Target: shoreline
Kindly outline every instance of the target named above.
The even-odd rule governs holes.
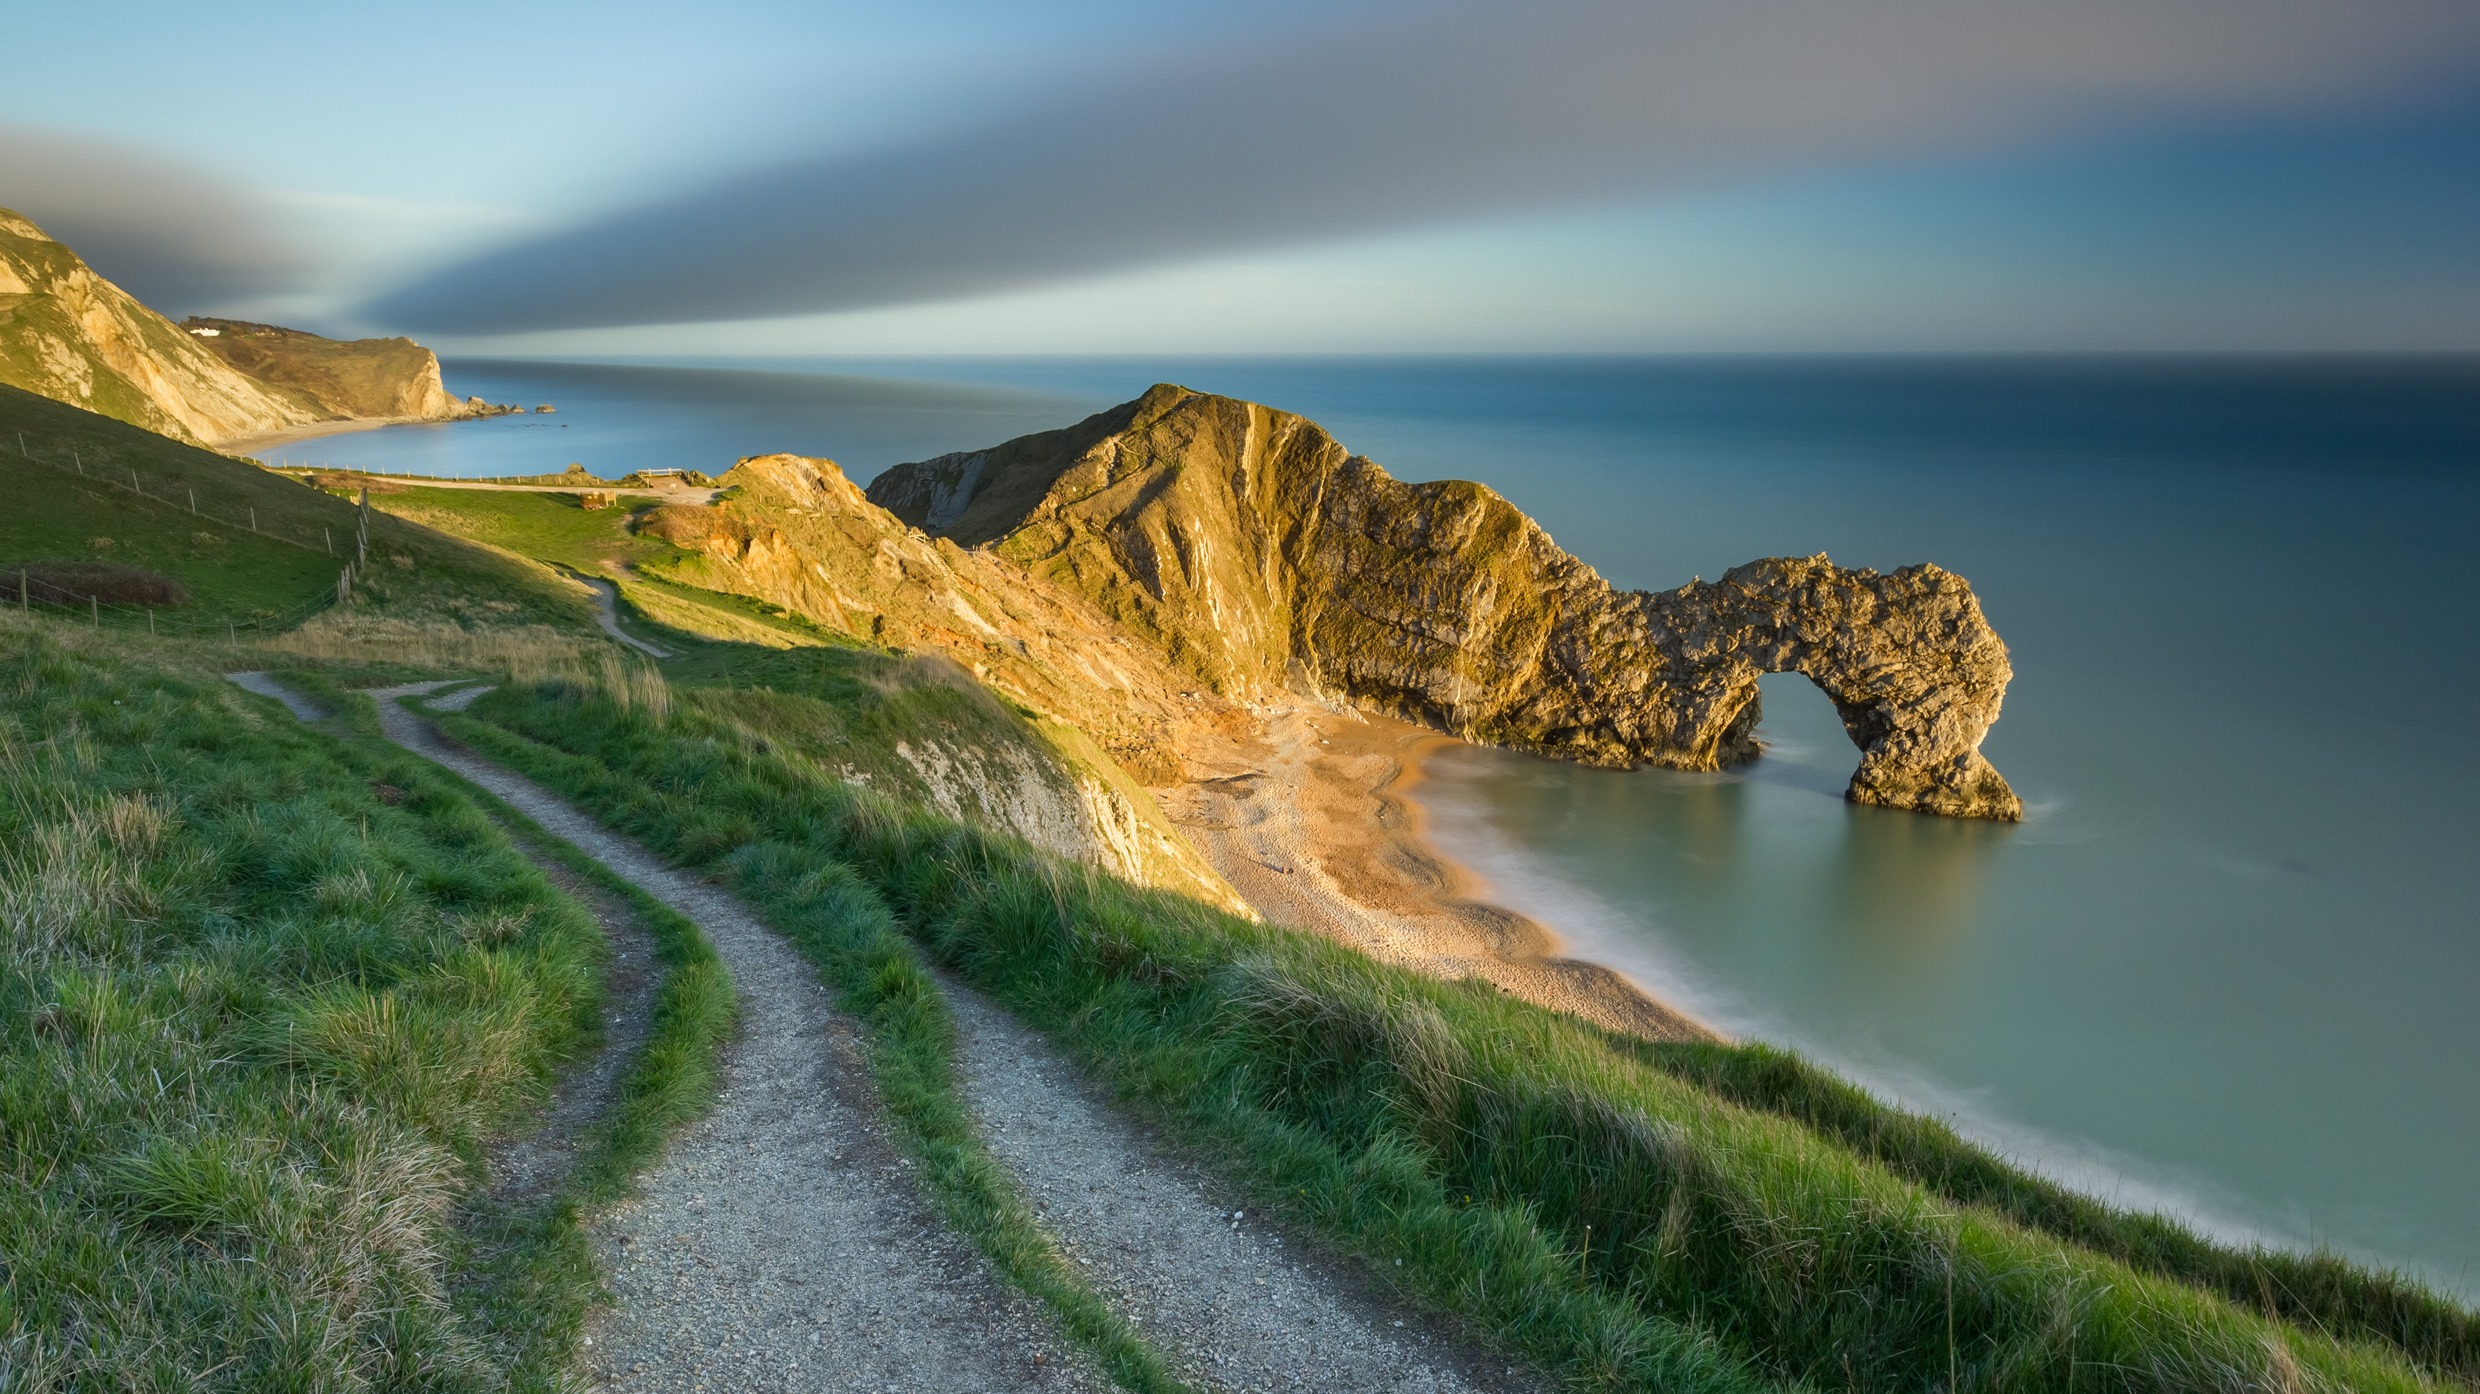
[[[1248,903],[1268,921],[1321,932],[1381,959],[1446,979],[1480,978],[1521,999],[1580,1016],[1613,1031],[1659,1041],[1716,1041],[1728,1038],[1609,966],[1567,956],[1554,930],[1488,899],[1485,880],[1429,843],[1423,813],[1406,792],[1420,782],[1423,759],[1454,738],[1382,716],[1303,705],[1276,712],[1247,751],[1246,767],[1160,791],[1167,812]]]
[[[483,418],[467,416],[450,417],[397,416],[393,417],[359,417],[313,423],[214,443],[213,448],[228,455],[253,456],[262,451],[332,436],[378,429],[386,426],[416,424],[445,424]]]

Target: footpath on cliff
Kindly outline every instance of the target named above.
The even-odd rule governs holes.
[[[454,710],[487,688],[421,682],[372,692],[385,737],[469,780],[695,923],[716,947],[737,988],[741,1017],[713,1106],[594,1228],[612,1301],[591,1326],[581,1374],[608,1390],[1102,1390],[1112,1382],[1059,1330],[1049,1309],[1001,1281],[978,1251],[941,1223],[914,1179],[871,1082],[858,1026],[835,1008],[815,969],[726,892],[679,871],[532,782],[447,740],[399,698]],[[963,1090],[991,1150],[1098,1293],[1141,1333],[1179,1385],[1214,1390],[1356,1389],[1431,1394],[1546,1388],[1546,1379],[1481,1350],[1448,1321],[1400,1305],[1349,1261],[1254,1222],[1231,1188],[1127,1119],[1034,1032],[952,982],[943,986],[960,1025],[957,1062]],[[233,682],[315,722],[326,713],[262,673],[232,673]]]

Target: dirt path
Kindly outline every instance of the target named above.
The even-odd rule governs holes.
[[[540,870],[562,890],[588,908],[603,929],[612,956],[607,968],[602,1043],[594,1058],[563,1076],[548,1112],[534,1129],[492,1149],[489,1157],[491,1199],[502,1204],[538,1201],[552,1194],[575,1170],[577,1145],[614,1104],[624,1072],[641,1056],[648,1033],[655,991],[662,976],[651,937],[627,901],[529,848],[524,848]]]
[[[325,720],[329,713],[305,696],[286,687],[263,671],[253,670],[225,673],[226,680],[247,691],[276,700],[297,718],[306,722]]]
[[[741,996],[742,1024],[713,1113],[687,1131],[597,1231],[613,1301],[591,1326],[586,1376],[603,1390],[1098,1391],[1110,1385],[1058,1335],[1044,1309],[992,1279],[984,1262],[925,1207],[889,1134],[851,1023],[836,1013],[810,966],[724,893],[673,869],[540,788],[448,741],[395,698],[435,692],[425,706],[459,710],[488,688],[429,682],[373,692],[388,738],[465,776],[698,923],[725,959]],[[1231,1391],[1362,1390],[1404,1394],[1493,1394],[1549,1388],[1549,1380],[1477,1347],[1450,1323],[1409,1308],[1357,1265],[1254,1222],[1231,1187],[1134,1126],[1041,1037],[966,989],[946,988],[960,1026],[959,1077],[991,1147],[1095,1284],[1162,1351],[1177,1375],[1200,1388]]]
[[[582,577],[583,582],[593,594],[598,624],[612,638],[656,658],[671,657],[670,650],[633,636],[622,630],[618,623],[617,608],[618,591],[615,583],[604,578]]]
[[[614,1301],[592,1329],[586,1372],[598,1387],[613,1390],[1086,1390],[1108,1388],[1052,1331],[1045,1311],[992,1279],[976,1253],[946,1232],[922,1202],[886,1132],[851,1025],[833,1011],[813,969],[723,893],[671,868],[534,785],[447,742],[392,699],[437,683],[374,692],[388,737],[476,782],[701,925],[724,959],[739,991],[742,1022],[713,1112],[678,1139],[638,1192],[597,1227]]]
[[[977,996],[950,983],[946,992],[960,1027],[960,1064],[967,1095],[995,1156],[1017,1176],[1068,1253],[1092,1269],[1096,1286],[1162,1350],[1177,1376],[1214,1390],[1352,1391],[1370,1394],[1450,1394],[1545,1389],[1551,1384],[1475,1347],[1449,1324],[1408,1308],[1351,1265],[1257,1222],[1231,1187],[1143,1135],[1038,1035]]]

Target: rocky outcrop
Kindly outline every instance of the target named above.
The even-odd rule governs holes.
[[[2012,676],[2006,653],[1964,579],[1926,564],[1886,574],[1840,569],[1823,557],[1752,562],[1715,581],[1658,593],[1618,591],[1495,492],[1473,483],[1404,484],[1297,416],[1167,385],[1075,427],[887,471],[868,497],[924,532],[1007,561],[1089,602],[1211,690],[1243,705],[1296,691],[1381,709],[1461,737],[1598,765],[1715,769],[1755,757],[1759,674],[1798,670],[1829,695],[1862,757],[1847,792],[1853,801],[1965,817],[2017,819],[2021,803],[1978,751]]]
[[[0,209],[0,381],[181,440],[216,445],[330,421],[361,419],[448,419],[469,414],[442,387],[435,355],[405,339],[338,342],[293,331],[235,321],[193,321],[186,330],[141,304],[19,214]]]

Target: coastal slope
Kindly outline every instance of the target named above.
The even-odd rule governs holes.
[[[333,341],[296,331],[224,321],[199,321],[184,329],[145,306],[22,215],[0,208],[0,381],[188,443],[219,445],[330,422],[369,419],[451,420],[473,410],[446,394],[434,354],[408,340]],[[225,345],[228,323],[235,343]]]
[[[2022,803],[1979,751],[2012,675],[2006,651],[1964,579],[1929,564],[1886,573],[1837,567],[1824,557],[1763,559],[1667,592],[1619,591],[1494,491],[1468,481],[1404,484],[1300,416],[1166,384],[1075,427],[891,469],[870,486],[869,499],[930,535],[1008,559],[1115,618],[1179,669],[1230,701],[1258,705],[1287,692],[1378,710],[1462,738],[1599,766],[1714,770],[1755,757],[1761,673],[1799,671],[1832,699],[1862,759],[1846,793],[1852,801],[1953,816],[2016,820]]]

